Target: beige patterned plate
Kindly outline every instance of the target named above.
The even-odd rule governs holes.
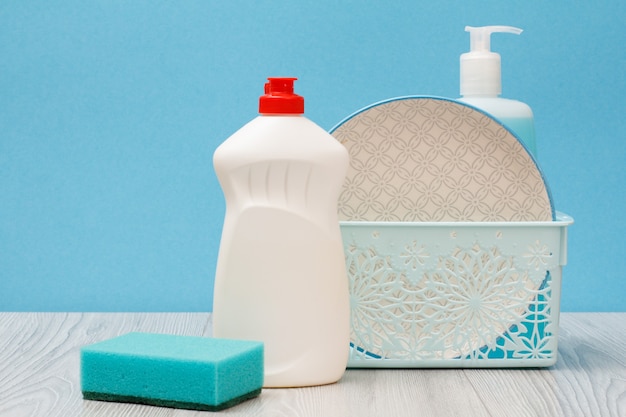
[[[472,107],[453,100],[433,97],[402,97],[374,104],[350,116],[331,130],[331,134],[347,147],[351,158],[350,168],[339,200],[339,220],[356,221],[546,221],[555,219],[549,191],[536,162],[514,134],[488,115]]]

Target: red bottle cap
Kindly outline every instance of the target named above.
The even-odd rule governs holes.
[[[264,114],[304,114],[304,98],[294,93],[293,83],[298,78],[288,77],[270,77],[265,85],[265,95],[261,96],[259,100],[259,113]]]

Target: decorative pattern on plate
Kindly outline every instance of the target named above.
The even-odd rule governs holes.
[[[400,361],[403,366],[436,366],[443,361],[489,359],[528,360],[556,358],[556,352],[561,265],[565,261],[561,228],[569,223],[560,223],[555,227],[548,223],[529,228],[490,223],[411,224],[378,222],[361,225],[355,222],[344,222],[342,227],[351,298],[351,351],[350,366],[367,366],[364,361],[386,363],[373,366],[384,367],[394,361]],[[554,284],[557,292],[553,298]]]
[[[407,97],[376,104],[350,117],[330,132],[350,151],[351,163],[339,201],[339,215],[341,220],[364,221],[548,221],[554,218],[548,189],[535,162],[516,137],[494,119],[471,107],[452,100],[420,97]]]

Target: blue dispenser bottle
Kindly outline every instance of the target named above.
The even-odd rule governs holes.
[[[533,111],[529,106],[522,102],[499,97],[502,91],[501,82],[501,60],[500,55],[490,50],[490,37],[492,33],[506,33],[519,34],[523,31],[518,28],[507,26],[495,26],[473,27],[468,26],[464,29],[470,33],[470,52],[462,54],[460,58],[460,92],[462,96],[459,100],[485,111],[497,119],[517,135],[535,158],[537,154]]]

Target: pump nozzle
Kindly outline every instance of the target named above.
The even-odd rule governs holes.
[[[483,51],[490,52],[490,37],[492,33],[510,33],[519,35],[524,31],[518,28],[507,26],[492,26],[476,27],[466,26],[465,31],[470,33],[470,51]]]
[[[520,34],[523,29],[507,26],[492,26],[476,27],[466,26],[464,30],[470,33],[470,52],[461,55],[460,60],[461,71],[460,72],[460,88],[462,96],[498,96],[501,92],[501,62],[500,55],[490,50],[490,38],[492,33],[505,33]]]

